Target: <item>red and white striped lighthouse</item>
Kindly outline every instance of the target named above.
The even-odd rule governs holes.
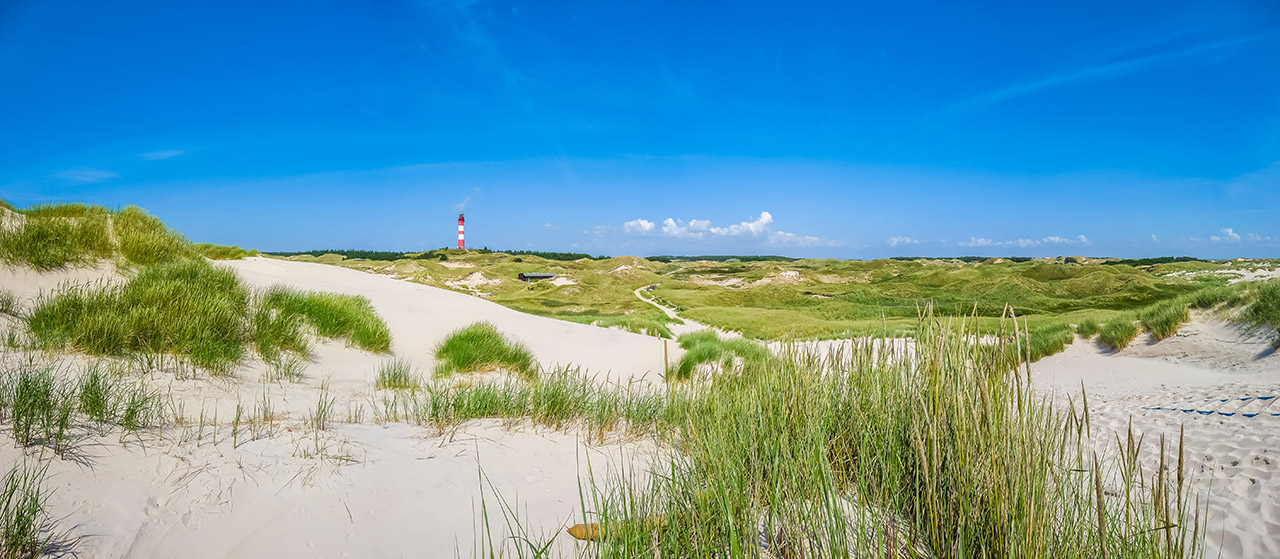
[[[458,221],[458,249],[465,249],[464,236],[464,216],[460,211]]]

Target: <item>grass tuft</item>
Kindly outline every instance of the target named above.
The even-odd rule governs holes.
[[[177,261],[195,256],[195,252],[189,242],[181,235],[165,226],[162,221],[136,206],[130,206],[114,215],[114,230],[119,243],[120,253],[130,262],[144,266]]]
[[[1139,316],[1142,326],[1157,339],[1165,339],[1176,334],[1182,324],[1190,320],[1189,310],[1186,303],[1178,300],[1152,306],[1142,312]]]
[[[328,293],[309,293],[285,287],[276,286],[269,289],[262,297],[262,308],[278,311],[279,315],[303,317],[322,336],[333,338],[345,338],[353,345],[372,352],[384,353],[390,351],[391,339],[390,332],[384,321],[378,317],[371,304],[365,297]]]
[[[1242,318],[1253,327],[1272,329],[1272,346],[1280,349],[1280,282],[1271,281],[1259,286],[1257,293],[1257,299],[1242,311]]]
[[[188,356],[194,364],[212,371],[224,372],[241,359],[247,334],[245,317],[249,306],[249,294],[232,271],[214,268],[200,259],[147,267],[125,285],[83,286],[64,290],[38,300],[27,319],[30,332],[43,345],[54,348],[71,347],[91,354],[118,355],[129,353],[170,353]]]
[[[1076,333],[1084,338],[1088,339],[1098,334],[1101,328],[1097,320],[1090,318],[1087,318],[1080,320],[1076,327]]]
[[[419,379],[412,372],[411,365],[406,361],[397,359],[384,362],[380,367],[375,385],[377,389],[386,389],[409,390],[419,388]]]
[[[1139,333],[1139,330],[1130,317],[1118,316],[1107,321],[1102,327],[1099,334],[1098,341],[1105,346],[1115,351],[1119,351],[1125,349]]]
[[[770,356],[768,350],[759,344],[743,338],[729,339],[721,338],[713,331],[708,330],[681,335],[678,342],[685,352],[680,361],[668,374],[669,380],[685,380],[691,378],[697,366],[707,363],[719,363],[725,372],[730,369],[738,362],[767,360]]]
[[[537,378],[537,366],[531,352],[521,343],[509,340],[498,331],[495,326],[487,322],[478,322],[453,332],[435,348],[434,356],[437,362],[432,376],[441,377],[456,373],[480,372],[499,369],[510,371],[528,379]]]
[[[239,260],[248,257],[258,256],[259,252],[255,249],[250,250],[246,250],[237,246],[218,245],[207,243],[198,243],[193,246],[193,250],[199,255],[212,260]]]
[[[0,483],[0,557],[17,559],[42,556],[51,545],[50,527],[51,521],[45,509],[47,496],[42,487],[47,465],[34,465],[25,460],[13,464]]]
[[[38,270],[47,271],[75,265],[85,265],[98,259],[109,258],[113,255],[113,248],[107,228],[108,215],[104,210],[79,217],[28,217],[24,225],[10,229],[0,229],[0,260],[27,265]]]

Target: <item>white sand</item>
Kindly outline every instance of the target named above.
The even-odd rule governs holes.
[[[644,479],[644,467],[657,451],[652,441],[588,443],[577,429],[560,432],[492,421],[472,421],[442,435],[426,427],[377,421],[382,397],[372,389],[378,365],[389,357],[321,341],[298,383],[261,381],[267,365],[248,360],[230,380],[194,378],[170,365],[148,375],[148,382],[162,392],[170,412],[185,417],[184,423],[139,437],[85,433],[75,460],[51,459],[46,486],[54,491],[48,506],[62,527],[83,538],[77,550],[85,557],[443,557],[473,555],[482,495],[486,500],[494,540],[511,542],[499,502],[488,483],[518,511],[525,533],[535,541],[554,539],[553,553],[572,557],[575,543],[562,529],[583,520],[578,485],[590,469],[597,480],[624,464]],[[433,347],[453,330],[483,319],[528,346],[543,366],[578,365],[601,382],[648,385],[660,381],[663,342],[655,338],[523,314],[473,296],[329,265],[255,258],[215,264],[235,270],[249,284],[260,287],[283,284],[305,289],[367,296],[392,330],[394,357],[408,360],[419,374],[430,374]],[[64,281],[92,281],[116,276],[109,270],[95,269],[43,274],[9,268],[0,275],[4,287],[26,297]],[[331,428],[319,432],[307,424],[321,398],[333,399]],[[0,435],[0,464],[15,464],[24,453],[6,433]],[[246,418],[260,416],[269,408],[271,420],[232,432],[237,406]],[[89,360],[74,356],[63,359],[63,375],[78,375]],[[0,366],[11,366],[35,355],[0,353]],[[680,350],[672,343],[671,360],[679,359]]]
[[[1174,463],[1179,428],[1186,426],[1185,454],[1194,490],[1206,496],[1207,557],[1262,559],[1280,557],[1280,414],[1280,398],[1263,399],[1269,396],[1280,396],[1280,357],[1262,349],[1260,338],[1229,324],[1199,316],[1176,336],[1156,343],[1139,338],[1132,347],[1117,353],[1105,352],[1091,342],[1080,340],[1060,354],[1048,357],[1033,365],[1033,381],[1040,390],[1055,393],[1061,400],[1070,395],[1079,404],[1081,385],[1088,394],[1093,435],[1103,449],[1115,451],[1115,435],[1124,438],[1131,418],[1135,432],[1146,436],[1142,460],[1148,476],[1157,468],[1159,436],[1167,437],[1169,463]]]

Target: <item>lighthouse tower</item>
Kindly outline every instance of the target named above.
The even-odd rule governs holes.
[[[465,249],[464,236],[464,218],[463,213],[459,213],[458,224],[458,249]]]

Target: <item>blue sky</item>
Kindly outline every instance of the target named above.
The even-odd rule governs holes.
[[[1207,2],[922,3],[580,2],[73,2],[0,2],[0,196],[18,204],[58,201],[143,206],[194,240],[274,250],[340,248],[411,250],[452,245],[457,211],[466,210],[471,246],[626,254],[763,253],[848,258],[918,255],[1280,256],[1280,5],[1271,0]]]

